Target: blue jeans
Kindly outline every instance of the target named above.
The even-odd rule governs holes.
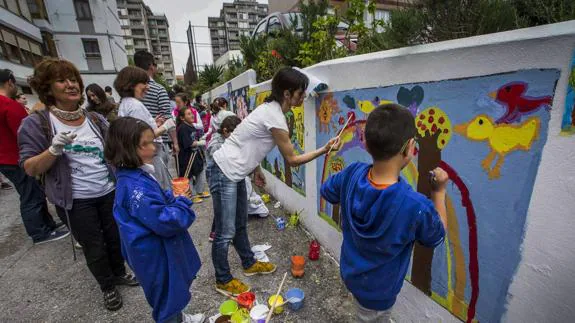
[[[9,180],[13,183],[16,190],[20,196],[20,209],[22,220],[28,235],[32,238],[34,242],[38,242],[47,238],[56,226],[51,216],[48,212],[46,198],[42,188],[35,178],[28,176],[19,166],[13,165],[0,165],[0,172]]]
[[[228,251],[231,240],[235,248],[241,259],[242,265],[245,270],[250,267],[255,263],[254,254],[251,249],[247,231],[247,196],[245,180],[238,182],[233,182],[226,177],[215,162],[210,164],[209,175],[210,173],[210,191],[212,195],[214,214],[215,230],[216,236],[212,245],[212,259],[215,270],[217,284],[218,283],[226,284],[233,279],[230,271],[228,259]]]

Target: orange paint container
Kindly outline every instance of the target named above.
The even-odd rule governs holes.
[[[292,256],[291,259],[291,272],[293,277],[299,278],[303,276],[304,274],[305,258],[302,256]]]
[[[179,177],[172,180],[172,188],[174,196],[186,196],[190,188],[189,186],[190,182],[188,178]]]

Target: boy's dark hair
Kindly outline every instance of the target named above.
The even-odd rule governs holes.
[[[134,55],[134,65],[145,70],[147,72],[150,66],[155,64],[155,59],[153,55],[147,51],[145,50],[139,50],[141,51],[137,51]]]
[[[107,136],[104,149],[104,155],[106,160],[115,167],[130,168],[139,168],[143,163],[137,152],[142,134],[147,130],[153,131],[151,127],[144,121],[131,117],[121,117],[112,122],[108,130]]]
[[[305,91],[309,84],[309,80],[307,76],[299,71],[290,67],[285,67],[287,68],[283,68],[276,73],[272,80],[272,87],[271,94],[266,98],[265,102],[270,102],[275,101],[281,104],[284,99],[284,91],[288,90],[290,94],[292,94],[299,90]]]
[[[215,116],[224,106],[228,106],[228,102],[225,98],[221,97],[217,97],[219,98],[216,98],[211,106],[211,114]]]
[[[386,104],[378,107],[371,112],[368,117],[365,128],[365,139],[368,150],[374,161],[387,160],[400,153],[402,148],[407,141],[415,137],[417,133],[414,118],[408,109],[398,104]]]
[[[231,115],[231,116],[226,117],[222,122],[219,129],[218,128],[218,133],[222,134],[223,136],[223,129],[225,129],[230,133],[234,131],[237,126],[241,123],[241,119],[235,115]]]
[[[120,71],[117,76],[114,82],[114,87],[118,93],[122,98],[134,96],[134,89],[136,85],[141,83],[146,84],[150,81],[147,73],[142,69],[138,67],[132,66],[127,66]]]
[[[110,93],[112,93],[112,88],[109,86],[105,86],[105,92]]]

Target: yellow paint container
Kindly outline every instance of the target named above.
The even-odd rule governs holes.
[[[274,310],[274,314],[281,314],[284,310],[283,305],[284,301],[282,296],[278,294],[277,298],[278,297],[275,309]],[[268,299],[268,303],[271,309],[273,305],[276,297],[276,296],[275,294]]]

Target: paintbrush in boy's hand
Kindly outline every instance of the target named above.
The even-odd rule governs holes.
[[[341,129],[336,137],[337,140],[331,145],[329,151],[328,149],[327,155],[331,154],[330,153],[333,149],[336,143],[338,143],[338,139],[339,140],[341,135],[347,126],[350,120],[352,119],[353,115],[354,114],[350,114],[350,115],[347,120],[342,129]]]

